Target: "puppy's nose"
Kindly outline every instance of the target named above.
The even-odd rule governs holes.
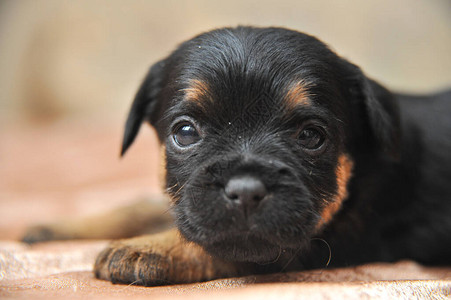
[[[253,209],[256,208],[261,200],[267,195],[267,191],[265,186],[262,181],[254,177],[250,176],[241,176],[237,177],[232,177],[228,182],[225,187],[225,195],[233,202],[244,207],[246,215]]]

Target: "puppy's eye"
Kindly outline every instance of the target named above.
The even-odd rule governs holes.
[[[313,126],[309,126],[301,130],[298,137],[299,142],[302,147],[307,150],[318,150],[321,148],[325,141],[325,135],[322,130],[318,128]]]
[[[193,124],[184,122],[176,127],[175,126],[175,130],[173,134],[173,138],[176,144],[181,147],[187,147],[198,142],[200,139],[199,133],[198,132]]]

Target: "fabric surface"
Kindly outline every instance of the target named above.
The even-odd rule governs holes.
[[[200,283],[157,287],[145,287],[126,285],[114,285],[109,282],[95,279],[91,270],[96,256],[109,241],[73,241],[40,243],[31,246],[18,242],[26,227],[34,224],[101,213],[136,200],[140,196],[158,193],[160,184],[157,173],[160,162],[154,135],[147,129],[143,130],[137,142],[122,161],[117,158],[122,128],[110,125],[118,122],[90,122],[63,123],[50,126],[27,126],[4,128],[0,131],[0,216],[0,299],[92,298],[177,299],[332,299],[405,298],[444,299],[451,296],[451,267],[426,267],[407,261],[391,264],[377,263],[354,267],[223,279]]]
[[[30,246],[17,242],[0,242],[0,265],[1,269],[0,296],[8,298],[89,297],[115,297],[124,298],[128,297],[149,298],[191,298],[195,299],[230,298],[246,299],[255,298],[277,299],[281,297],[292,298],[300,295],[316,298],[330,297],[334,299],[341,298],[345,299],[367,297],[403,297],[407,299],[419,296],[430,297],[439,299],[450,295],[451,283],[451,270],[447,268],[426,268],[412,262],[401,262],[394,264],[370,264],[353,268],[329,269],[243,277],[217,280],[201,283],[156,287],[143,287],[127,285],[114,285],[106,281],[95,279],[92,272],[93,262],[98,252],[106,245],[107,241],[69,241],[42,243]]]

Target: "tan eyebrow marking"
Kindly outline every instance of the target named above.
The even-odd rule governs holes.
[[[189,84],[189,87],[184,89],[186,100],[190,101],[199,102],[203,101],[207,99],[211,100],[212,99],[210,91],[207,83],[203,81],[196,79],[192,79]]]
[[[299,105],[311,105],[311,100],[310,102],[308,88],[309,84],[306,82],[302,80],[300,80],[291,85],[286,95],[285,100],[286,103],[289,108],[293,108]]]
[[[337,192],[335,196],[332,200],[327,202],[321,213],[321,218],[318,223],[316,227],[317,230],[324,226],[326,224],[330,222],[335,214],[340,210],[344,201],[348,196],[347,186],[352,174],[352,170],[354,164],[351,158],[346,154],[342,154],[339,158],[337,167],[335,171],[336,175],[337,188]]]

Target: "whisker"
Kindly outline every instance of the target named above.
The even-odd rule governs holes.
[[[181,190],[185,187],[186,183],[185,183],[173,194],[178,195]]]
[[[302,246],[299,246],[298,248],[292,256],[284,266],[281,270],[281,272],[284,272],[286,268],[290,265],[295,258],[299,252],[301,250]]]
[[[169,187],[166,188],[166,191],[170,191],[179,185],[179,183],[174,184],[173,186]]]
[[[325,243],[328,248],[329,254],[329,256],[326,264],[324,268],[327,268],[329,265],[331,261],[332,255],[331,247],[330,247],[329,243],[325,240],[321,238],[312,238],[311,241],[316,240],[323,241],[321,242]]]
[[[282,248],[283,247],[279,246],[279,251],[278,255],[274,260],[267,262],[262,263],[258,263],[258,264],[264,266],[262,265],[267,265],[272,264],[278,261],[281,256],[282,252]]]
[[[138,283],[142,283],[142,280],[140,279],[138,279],[134,281],[123,287],[125,288],[122,289],[127,289],[128,287],[133,286]]]

